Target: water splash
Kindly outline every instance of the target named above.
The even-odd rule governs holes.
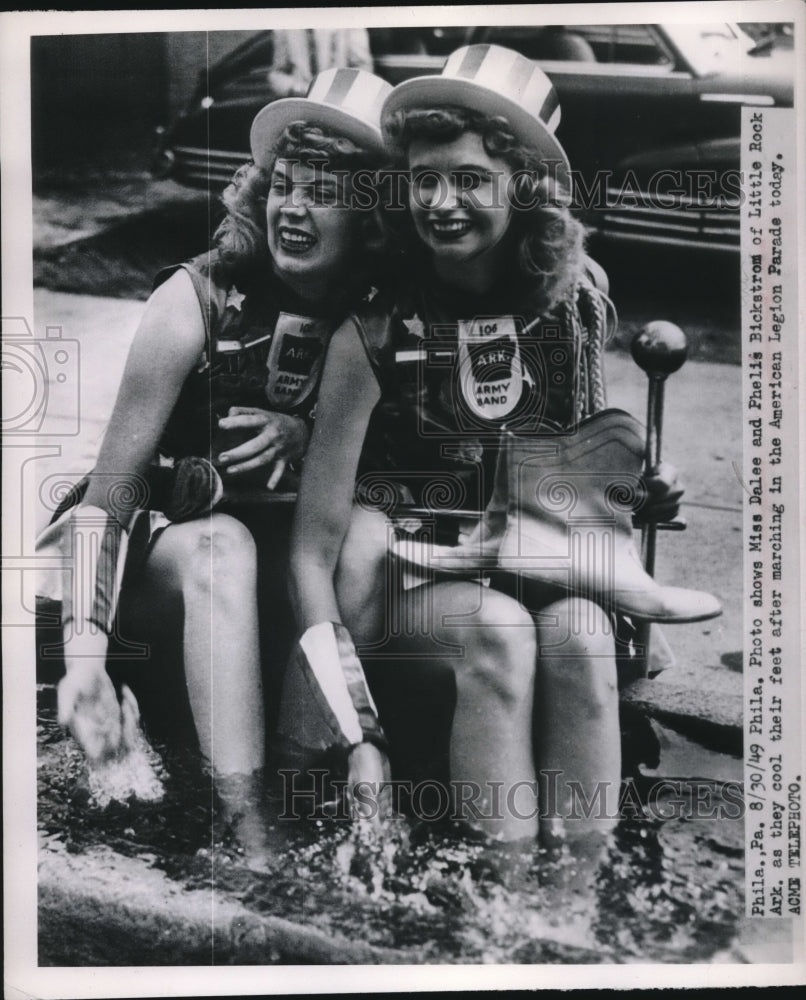
[[[743,910],[743,839],[741,822],[628,820],[621,823],[612,842],[586,858],[575,847],[553,852],[474,841],[455,830],[413,826],[403,820],[391,825],[381,838],[329,817],[275,824],[282,836],[269,873],[250,871],[248,861],[216,830],[211,781],[195,760],[160,746],[165,769],[148,759],[166,792],[162,801],[122,800],[122,790],[133,785],[131,772],[104,809],[88,801],[87,774],[82,754],[56,723],[50,706],[39,715],[39,816],[43,850],[83,851],[104,843],[119,852],[140,857],[169,874],[176,884],[239,900],[257,915],[273,915],[334,935],[381,946],[408,950],[417,962],[587,963],[600,962],[704,962],[730,950]]]
[[[166,792],[160,773],[162,761],[141,735],[120,757],[107,762],[87,766],[87,777],[91,800],[99,808],[104,809],[113,803],[126,803],[132,799],[152,803],[162,801]]]

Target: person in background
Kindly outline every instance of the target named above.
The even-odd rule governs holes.
[[[272,66],[268,73],[268,83],[278,98],[304,95],[313,77],[327,69],[336,67],[360,69],[370,72],[374,69],[369,43],[369,36],[366,28],[342,29],[327,29],[307,28],[274,31],[273,36],[274,49]]]

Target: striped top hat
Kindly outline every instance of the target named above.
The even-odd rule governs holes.
[[[281,99],[267,105],[256,116],[251,126],[250,142],[253,159],[257,165],[267,169],[271,167],[274,149],[285,128],[293,122],[302,120],[309,124],[324,127],[352,140],[358,145],[380,152],[384,149],[380,128],[380,113],[384,100],[392,89],[391,85],[372,73],[355,68],[333,68],[322,72],[313,78],[306,96]]]
[[[447,60],[440,75],[413,78],[400,83],[386,99],[382,112],[382,127],[387,135],[390,118],[397,111],[418,108],[457,106],[483,113],[504,116],[518,139],[526,146],[536,150],[544,160],[556,161],[556,177],[570,190],[570,166],[565,152],[554,135],[561,116],[558,98],[552,83],[536,63],[511,49],[491,44],[474,44],[457,49]]]

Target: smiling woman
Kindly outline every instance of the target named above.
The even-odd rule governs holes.
[[[561,113],[550,81],[532,61],[495,45],[469,45],[449,56],[441,75],[408,80],[391,91],[381,115],[386,136],[412,175],[404,261],[398,281],[352,313],[332,338],[322,382],[317,421],[302,476],[291,564],[300,625],[310,639],[334,621],[343,666],[354,635],[389,739],[392,775],[440,787],[453,818],[496,840],[520,841],[540,834],[546,844],[607,834],[614,826],[621,768],[613,611],[627,552],[611,555],[590,534],[578,542],[568,532],[567,510],[578,505],[586,525],[610,521],[602,502],[623,481],[637,485],[642,445],[629,414],[605,410],[600,350],[609,318],[601,270],[583,255],[583,226],[570,214],[570,166],[554,134]],[[630,605],[632,618],[689,621],[719,614],[719,604],[705,594],[665,588],[657,607]],[[384,744],[365,728],[361,755],[352,750],[347,784],[360,802],[385,772]],[[682,492],[672,468],[648,471],[640,516],[652,521],[674,514]],[[566,512],[556,550],[543,529],[556,507]],[[387,558],[388,518],[408,512],[410,525],[397,524],[398,538]],[[543,572],[559,552],[569,558],[562,581]],[[578,790],[601,807],[581,815],[571,805]],[[455,525],[453,545],[432,544],[448,519]],[[325,664],[331,684],[343,683],[337,655]],[[629,592],[651,592],[655,582],[645,578]],[[591,586],[602,564],[614,574]],[[559,779],[552,789],[537,785],[552,773]],[[433,819],[412,799],[411,809],[421,819]],[[638,505],[642,487],[625,500]]]
[[[439,258],[439,268],[450,268],[454,262],[464,268],[473,266],[479,279],[495,270],[495,258],[503,252],[502,242],[510,225],[511,203],[508,194],[514,174],[506,160],[489,154],[478,133],[467,132],[451,141],[436,147],[430,142],[421,140],[411,143],[410,158],[413,181],[411,196],[412,220],[418,235],[426,246],[433,250],[439,244],[443,251]]]
[[[273,258],[276,274],[300,294],[327,295],[335,275],[346,276],[357,245],[353,216],[346,210],[348,197],[342,177],[319,167],[294,159],[278,159],[273,170],[266,208],[269,250]]]
[[[394,149],[407,149],[406,158],[412,177],[409,201],[411,230],[401,234],[413,247],[422,242],[433,252],[436,272],[453,284],[448,272],[455,269],[463,284],[478,291],[486,290],[502,259],[512,252],[518,265],[508,278],[518,284],[517,294],[536,298],[537,308],[547,307],[569,292],[582,267],[582,228],[566,210],[570,200],[570,169],[564,152],[549,132],[540,151],[528,147],[513,124],[500,115],[485,112],[482,108],[452,106],[398,111],[393,96],[387,114],[387,132]],[[405,84],[392,93],[405,93]]]
[[[136,734],[137,707],[129,692],[119,701],[115,685],[129,684],[138,697],[149,730],[165,739],[187,738],[186,720],[213,772],[223,815],[257,867],[268,864],[263,794],[267,702],[270,719],[276,714],[274,669],[283,664],[294,626],[284,583],[296,464],[304,455],[309,438],[325,345],[352,302],[368,291],[374,250],[369,214],[349,204],[349,176],[358,169],[376,170],[385,159],[379,127],[380,106],[389,86],[370,73],[332,69],[314,79],[309,97],[276,102],[257,115],[250,134],[254,161],[240,169],[223,197],[227,215],[216,234],[215,250],[160,273],[135,338],[95,470],[85,483],[79,505],[68,509],[42,540],[60,545],[65,556],[83,543],[93,555],[81,573],[64,572],[63,593],[66,674],[59,686],[59,714],[83,748],[96,775],[112,764],[124,776]],[[120,636],[149,644],[151,656],[132,670],[119,664]]]

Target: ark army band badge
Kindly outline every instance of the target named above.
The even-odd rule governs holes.
[[[267,360],[268,378],[265,389],[266,397],[271,405],[286,408],[290,405],[298,405],[311,393],[317,382],[323,361],[324,349],[329,327],[326,320],[304,317],[281,312],[278,317],[270,350]]]
[[[525,382],[531,381],[525,376],[514,316],[461,320],[458,325],[458,344],[457,375],[461,396],[470,413],[483,421],[500,421],[511,415],[521,401]]]

